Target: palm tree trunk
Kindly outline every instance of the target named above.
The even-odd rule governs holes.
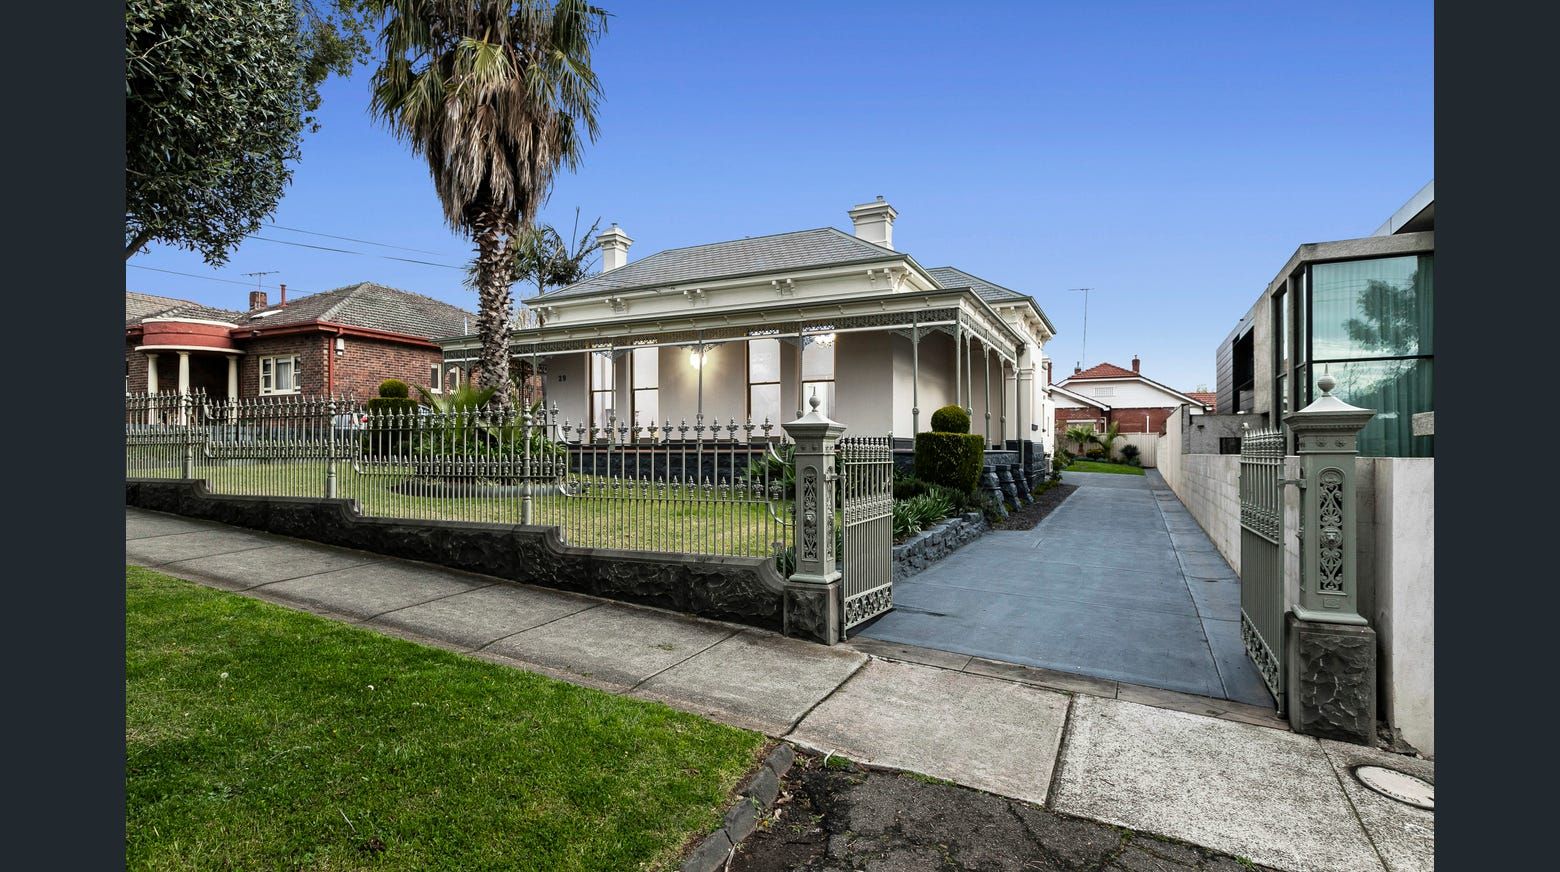
[[[509,341],[512,312],[511,283],[512,273],[505,261],[506,238],[513,235],[513,224],[492,210],[480,210],[472,222],[477,249],[478,292],[479,296],[478,331],[481,345],[479,387],[496,389],[492,402],[501,407],[512,405],[512,386],[509,369],[510,357]]]

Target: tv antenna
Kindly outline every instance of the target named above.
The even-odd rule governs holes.
[[[1071,291],[1083,292],[1084,296],[1084,313],[1082,343],[1080,353],[1082,360],[1087,360],[1086,351],[1087,329],[1087,316],[1089,295],[1095,288],[1072,288]],[[1077,366],[1081,367],[1081,360]]]
[[[275,274],[280,271],[261,271],[244,273],[244,275],[256,278],[256,291],[262,290],[261,281],[264,275]]]

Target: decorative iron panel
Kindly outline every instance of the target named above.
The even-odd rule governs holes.
[[[891,437],[848,437],[838,441],[837,460],[842,534],[840,552],[842,579],[842,638],[846,637],[849,629],[892,609],[892,551],[893,453]]]
[[[1241,441],[1239,489],[1241,536],[1240,566],[1241,588],[1241,631],[1245,648],[1278,703],[1280,712],[1284,707],[1285,678],[1280,658],[1284,649],[1285,615],[1288,607],[1284,585],[1283,498],[1285,439],[1282,429],[1266,428],[1246,432]]]

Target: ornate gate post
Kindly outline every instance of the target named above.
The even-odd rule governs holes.
[[[795,443],[794,458],[796,479],[795,516],[795,552],[794,571],[787,581],[784,597],[784,635],[817,641],[832,645],[840,640],[841,616],[841,573],[836,567],[834,550],[835,536],[835,443],[847,428],[821,414],[819,397],[809,398],[810,411],[800,419],[781,425]]]
[[[1329,394],[1337,381],[1325,373],[1316,382],[1323,395],[1306,407],[1285,417],[1301,461],[1300,524],[1296,533],[1300,555],[1299,600],[1287,617],[1286,652],[1290,725],[1296,732],[1357,742],[1372,743],[1376,729],[1376,633],[1359,613],[1356,571],[1355,463],[1358,432],[1374,417],[1375,411],[1352,406]]]

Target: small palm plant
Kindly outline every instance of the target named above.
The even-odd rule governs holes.
[[[1092,428],[1079,425],[1070,426],[1065,432],[1064,438],[1073,442],[1077,447],[1077,454],[1081,455],[1085,452],[1087,446],[1098,442],[1098,436]]]
[[[1098,434],[1094,437],[1094,441],[1104,450],[1106,461],[1112,459],[1112,453],[1113,445],[1120,438],[1119,425],[1115,422],[1111,422],[1104,434]]]

